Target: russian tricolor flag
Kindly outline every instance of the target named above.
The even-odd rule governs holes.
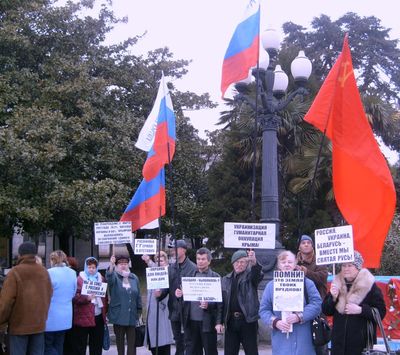
[[[157,97],[160,97],[159,107],[157,119],[157,124],[155,132],[154,141],[152,146],[148,153],[147,159],[142,169],[143,176],[146,180],[150,180],[156,176],[161,168],[163,168],[165,164],[169,164],[171,161],[175,152],[175,142],[176,138],[175,127],[175,116],[171,98],[163,74],[162,76],[159,91]]]
[[[251,0],[247,7],[243,20],[238,24],[230,42],[223,61],[221,88],[222,93],[222,97],[224,97],[226,90],[230,85],[248,77],[250,68],[256,66],[259,56],[259,46],[260,8],[259,1],[255,0]]]
[[[121,218],[120,221],[132,221],[132,231],[142,228],[154,228],[159,225],[153,222],[164,215],[166,210],[165,203],[165,176],[164,165],[170,163],[175,151],[175,117],[171,100],[167,86],[165,82],[164,75],[162,75],[160,85],[154,106],[145,123],[140,133],[136,146],[148,152],[147,158],[142,171],[144,178]],[[151,223],[151,227],[147,224]]]
[[[132,221],[132,231],[138,230],[150,222],[157,220],[161,216],[165,214],[165,175],[164,168],[162,168],[157,175],[157,176],[149,181],[143,179],[121,218],[120,221]]]

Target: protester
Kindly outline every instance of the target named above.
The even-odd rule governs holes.
[[[372,307],[377,308],[382,319],[383,319],[386,313],[386,309],[384,299],[380,289],[375,282],[374,276],[366,269],[362,268],[363,264],[363,258],[359,252],[354,251],[354,261],[342,264],[340,273],[336,275],[331,284],[330,291],[324,300],[322,307],[323,313],[333,317],[333,326],[331,342],[332,344],[331,355],[360,355],[367,344],[367,324],[369,320],[373,321]],[[376,323],[374,326],[374,340],[376,344]]]
[[[64,340],[63,351],[63,355],[75,355],[75,342],[76,344],[75,335],[75,328],[73,325],[71,329],[66,330]],[[67,256],[67,266],[73,270],[76,276],[78,276],[79,272],[78,271],[78,261],[75,257]]]
[[[75,346],[75,355],[85,355],[88,342],[89,340],[89,351],[90,355],[101,355],[104,331],[104,325],[106,321],[106,313],[107,301],[106,297],[99,297],[92,295],[82,295],[83,281],[105,282],[102,276],[98,271],[98,262],[96,258],[92,257],[88,257],[84,263],[84,271],[80,272],[77,281],[77,291],[73,301],[74,311],[73,313],[74,335],[76,343]]]
[[[110,296],[110,302],[108,316],[109,321],[113,324],[114,334],[115,332],[118,355],[125,355],[125,337],[127,344],[127,355],[136,355],[135,338],[135,328],[142,311],[142,306],[139,281],[138,277],[129,271],[129,258],[125,256],[121,255],[116,256],[112,255],[110,259],[110,265],[106,273],[106,277],[108,284]]]
[[[311,321],[321,312],[321,298],[313,282],[305,277],[304,282],[305,292],[308,296],[304,298],[304,307],[303,312],[293,312],[282,320],[282,312],[273,310],[274,284],[273,280],[268,283],[263,293],[260,308],[260,317],[264,324],[272,328],[272,354],[275,355],[315,355],[315,350],[312,342],[311,325]],[[294,254],[289,251],[282,251],[277,258],[277,266],[279,271],[291,271],[295,269],[296,263],[296,258]],[[308,304],[305,300],[308,299]]]
[[[186,256],[187,248],[186,242],[182,239],[172,243],[168,246],[177,250],[177,259],[178,263],[169,264],[169,290],[163,291],[160,300],[168,294],[169,294],[168,307],[170,320],[175,342],[176,350],[175,355],[185,355],[185,348],[189,348],[190,340],[187,335],[183,331],[183,307],[182,300],[177,298],[175,294],[175,290],[181,287],[181,278],[188,276],[197,270],[196,264],[195,264]]]
[[[168,301],[169,296],[160,301],[156,298],[160,296],[160,290],[148,290],[147,295],[147,314],[145,338],[145,344],[148,344],[149,348],[153,355],[155,354],[162,355],[170,355],[171,344],[174,343],[171,325],[169,318]],[[161,251],[155,255],[155,262],[152,261],[148,255],[143,255],[142,258],[150,268],[158,266],[163,267],[168,266],[168,255],[163,251]],[[157,306],[158,308],[158,339],[156,339],[157,327]],[[158,349],[155,348],[157,344]]]
[[[233,266],[233,271],[227,275],[223,277],[221,282],[223,301],[223,314],[221,318],[221,323],[216,326],[217,333],[222,333],[225,329],[224,350],[225,355],[238,355],[241,343],[246,355],[258,355],[257,340],[259,312],[258,286],[263,277],[261,265],[256,260],[255,253],[252,249],[247,252],[243,250],[238,250],[232,255],[231,262]]]
[[[64,252],[60,250],[50,253],[50,262],[51,268],[48,270],[53,288],[53,294],[52,296],[46,324],[45,337],[45,355],[63,355],[63,347],[65,332],[72,327],[72,317],[73,311],[72,304],[72,300],[75,295],[77,286],[76,276],[75,272],[66,265],[66,256]]]
[[[215,326],[222,321],[216,318],[222,314],[222,304],[219,302],[195,301],[190,302],[184,302],[184,328],[190,340],[187,353],[193,355],[202,355],[204,350],[204,355],[217,355],[217,335]],[[201,278],[215,277],[220,278],[219,274],[211,270],[210,265],[212,257],[209,249],[205,248],[199,248],[196,253],[196,261],[197,269],[187,276]],[[175,294],[177,298],[183,298],[183,293],[181,288],[177,288]]]
[[[327,293],[327,284],[328,270],[325,265],[316,265],[316,261],[314,249],[313,241],[311,237],[307,235],[302,235],[300,239],[299,249],[297,255],[297,263],[296,270],[300,270],[304,272],[306,277],[313,281],[317,289],[320,294],[322,300],[324,299]],[[328,354],[328,344],[324,345],[315,347],[316,355],[324,355]],[[322,313],[321,315],[323,318],[324,316]]]
[[[52,288],[50,278],[47,270],[36,262],[35,256],[37,252],[36,244],[30,242],[24,242],[19,246],[18,251],[19,256],[16,266],[12,268],[6,276],[0,296],[0,326],[8,322],[8,328],[10,348],[10,354],[21,355],[29,353],[31,355],[43,355],[44,349],[44,333],[48,311],[52,294]]]

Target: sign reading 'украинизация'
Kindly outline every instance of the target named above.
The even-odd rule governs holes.
[[[225,222],[224,225],[224,247],[228,248],[251,249],[275,249],[275,224],[257,223]]]

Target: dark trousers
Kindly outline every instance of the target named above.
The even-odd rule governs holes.
[[[65,334],[63,348],[63,355],[75,355],[75,351],[74,353],[75,347],[75,327],[72,328],[67,330]]]
[[[188,323],[187,331],[189,334],[191,341],[188,350],[188,355],[203,355],[203,348],[205,355],[218,355],[217,346],[217,334],[215,330],[208,332],[203,332],[203,321],[198,321],[190,320]]]
[[[170,345],[166,345],[162,346],[159,346],[158,349],[158,355],[170,355]],[[156,348],[150,348],[152,355],[157,355]]]
[[[175,342],[176,350],[175,355],[184,355],[185,353],[185,337],[183,332],[182,331],[181,326],[181,322],[179,321],[171,321],[171,326]]]
[[[63,347],[65,332],[65,330],[61,331],[59,331],[45,332],[45,348],[44,355],[63,355]]]
[[[328,349],[328,344],[321,346],[315,346],[315,349],[316,355],[327,355],[329,354]]]
[[[257,321],[249,323],[248,324],[244,318],[237,319],[230,319],[227,326],[225,330],[224,349],[224,355],[239,355],[240,344],[242,344],[244,351],[246,355],[258,355],[257,339],[258,329],[258,323]]]
[[[113,327],[116,339],[116,342],[118,355],[125,355],[125,339],[126,337],[127,347],[127,355],[136,355],[135,338],[136,337],[135,330],[135,326],[125,326],[114,324]]]
[[[27,354],[32,355],[43,355],[44,351],[44,333],[38,333],[40,334],[22,335],[9,335],[10,349],[10,355],[23,355]]]
[[[104,332],[104,323],[102,314],[95,317],[95,327],[75,327],[75,355],[85,355],[88,341],[89,336],[89,355],[102,355],[102,348]]]

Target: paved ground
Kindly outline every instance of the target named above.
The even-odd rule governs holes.
[[[271,346],[263,344],[260,344],[259,349],[259,355],[268,355],[272,354]],[[112,345],[109,351],[103,351],[103,355],[117,355],[116,345]],[[142,348],[137,348],[137,355],[148,355],[152,353],[144,347],[140,347]],[[219,355],[223,355],[224,353],[223,349],[218,349],[218,353]],[[171,354],[175,354],[174,353],[175,348],[173,346],[173,351],[171,351]],[[239,354],[244,355],[244,351],[241,350]]]

